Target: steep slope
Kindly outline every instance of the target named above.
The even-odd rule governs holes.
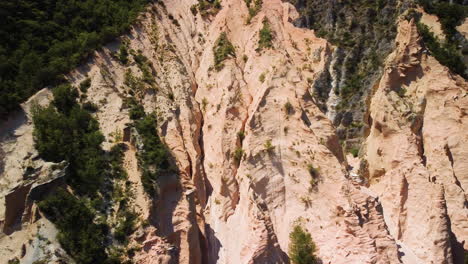
[[[394,0],[382,1],[358,0],[351,2],[345,1],[292,0],[301,15],[295,22],[296,25],[313,29],[317,35],[326,39],[337,47],[333,53],[328,69],[321,77],[314,81],[314,93],[321,108],[332,121],[336,127],[338,137],[344,144],[345,151],[356,155],[364,138],[367,127],[364,121],[366,115],[369,96],[375,83],[380,79],[383,69],[383,62],[395,47],[395,38],[397,31],[397,17],[410,6],[413,1],[400,1]]]
[[[122,140],[127,147],[123,159],[132,193],[130,205],[139,215],[139,221],[126,246],[127,257],[137,263],[288,263],[289,235],[295,225],[300,224],[310,233],[318,248],[317,256],[324,263],[459,263],[467,233],[466,187],[468,179],[466,164],[466,80],[452,74],[425,51],[413,22],[399,21],[395,50],[386,60],[381,79],[370,93],[369,113],[362,114],[369,128],[360,158],[345,157],[335,127],[323,111],[323,103],[314,94],[317,84],[328,71],[338,47],[316,36],[314,31],[295,27],[299,14],[292,4],[278,0],[258,1],[223,0],[220,8],[206,1],[165,0],[150,5],[127,35],[96,52],[89,61],[69,74],[66,78],[77,87],[88,77],[91,81],[87,92],[80,91],[81,103],[89,102],[98,106],[95,116],[106,139],[102,146],[106,151]],[[14,213],[2,214],[4,234],[0,236],[1,248],[12,240],[17,241],[2,255],[9,259],[17,256],[23,264],[31,260],[31,248],[21,249],[25,233],[35,234],[38,221],[46,221],[30,202],[30,184],[40,183],[48,174],[49,165],[33,155],[32,124],[25,117],[11,117],[11,123],[21,123],[2,134],[1,192],[5,198],[4,211]],[[138,105],[142,105],[146,113],[156,112],[157,130],[176,162],[178,174],[158,178],[155,195],[147,195],[142,177],[142,135],[134,129],[133,116]],[[49,90],[43,90],[23,106],[28,109],[34,100],[50,96]],[[8,202],[8,193],[25,197],[13,205]],[[34,177],[27,178],[29,166],[17,167],[34,161]],[[55,231],[40,234],[55,243]],[[122,49],[130,53],[127,64],[122,61]],[[32,251],[44,251],[43,247],[35,246]],[[37,260],[48,254],[39,253]],[[20,217],[33,214],[35,218]]]
[[[309,31],[295,28],[290,22],[297,17],[292,5],[270,0],[248,26],[244,26],[247,9],[242,1],[225,2],[227,8],[222,9],[214,21],[223,24],[214,28],[212,39],[222,32],[226,32],[236,49],[236,61],[226,63],[225,68],[218,73],[206,74],[210,64],[203,61],[212,56],[210,49],[202,55],[201,66],[196,75],[200,77],[196,96],[202,101],[205,97],[209,103],[206,108],[203,131],[204,166],[207,177],[213,189],[205,215],[220,248],[214,258],[223,263],[271,262],[278,263],[286,261],[280,256],[287,250],[289,232],[294,222],[300,219],[314,235],[314,239],[320,246],[320,257],[335,263],[348,260],[382,261],[397,260],[395,244],[387,236],[380,213],[376,210],[373,198],[354,188],[347,179],[342,154],[331,124],[313,102],[309,92],[308,78],[313,80],[323,71],[331,48],[325,41],[318,39]],[[256,52],[258,45],[258,32],[263,28],[265,19],[269,21],[273,37],[273,48]],[[321,175],[314,179],[308,170],[308,165],[316,167]],[[242,150],[238,169],[231,153]],[[359,224],[358,216],[362,210],[370,215]],[[244,54],[249,58],[245,64],[237,58]],[[246,137],[241,141],[236,134],[241,130]],[[371,238],[366,229],[377,229]],[[229,100],[239,92],[241,100]],[[349,197],[354,195],[362,198],[349,201]],[[231,234],[237,234],[238,239],[232,241]],[[261,208],[261,214],[255,214],[256,208]],[[330,239],[330,234],[335,234],[335,239]],[[313,181],[320,182],[317,187]],[[277,235],[271,236],[272,230]]]
[[[466,102],[467,84],[464,79],[451,73],[430,56],[422,46],[415,24],[403,20],[400,24],[396,50],[387,59],[385,72],[371,101],[369,121],[371,128],[366,143],[366,155],[370,188],[378,193],[381,199],[390,233],[415,255],[420,263],[452,263],[449,253],[440,249],[449,248],[439,244],[452,242],[454,251],[464,244],[467,239],[468,210],[465,189],[466,183]],[[435,243],[427,243],[429,239]]]

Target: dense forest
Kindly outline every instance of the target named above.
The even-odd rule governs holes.
[[[455,1],[452,3],[445,1],[436,2],[428,0],[419,0],[419,4],[423,7],[426,12],[438,16],[442,29],[447,37],[447,41],[441,41],[431,32],[427,26],[419,22],[419,15],[409,13],[416,18],[418,30],[426,46],[434,57],[442,64],[450,68],[455,73],[467,78],[466,66],[463,60],[463,56],[466,56],[467,51],[461,40],[462,36],[456,29],[456,27],[462,24],[468,13],[468,6],[462,4],[461,1]]]
[[[17,1],[0,1],[0,37],[1,41],[0,46],[0,118],[5,118],[6,114],[17,108],[19,104],[39,89],[49,85],[55,85],[63,81],[63,75],[83,61],[91,52],[128,29],[139,13],[150,0],[21,0]]]
[[[111,185],[105,182],[115,178],[125,177],[121,164],[122,151],[117,144],[109,153],[105,153],[100,146],[104,139],[100,131],[97,120],[87,111],[76,102],[77,94],[76,89],[68,84],[64,84],[53,88],[54,99],[48,107],[36,107],[33,111],[34,134],[35,146],[42,158],[47,161],[67,161],[67,182],[74,193],[81,196],[79,199],[67,191],[59,189],[39,203],[39,207],[57,227],[59,231],[58,238],[64,249],[79,263],[118,263],[117,259],[111,260],[105,251],[106,241],[110,229],[106,223],[101,221],[98,225],[94,222],[98,212],[106,210],[102,198],[112,190]],[[89,199],[89,207],[84,201]],[[79,223],[75,222],[78,217],[80,219]]]

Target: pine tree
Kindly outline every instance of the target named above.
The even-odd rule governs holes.
[[[315,255],[316,247],[313,241],[311,236],[308,232],[304,231],[300,225],[296,225],[290,235],[289,256],[292,263],[297,264],[313,264],[317,263]]]

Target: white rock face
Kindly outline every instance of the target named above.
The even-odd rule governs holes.
[[[453,74],[422,50],[415,24],[401,21],[397,40],[398,46],[387,60],[385,71],[370,107],[370,115],[371,131],[366,143],[367,147],[366,154],[370,178],[370,188],[379,195],[390,234],[403,245],[405,253],[415,257],[416,263],[453,263],[453,253],[450,249],[451,231],[456,241],[466,247],[468,236],[468,209],[466,205],[467,156],[466,147],[468,142],[466,130],[468,125],[466,116],[467,94],[467,82],[462,78]],[[396,93],[406,91],[402,97]]]
[[[329,65],[329,60],[335,48],[325,40],[316,37],[313,31],[294,27],[292,21],[299,16],[291,4],[278,0],[265,0],[259,13],[247,24],[248,10],[244,0],[223,0],[221,10],[215,15],[203,18],[190,12],[190,7],[198,1],[165,0],[162,4],[151,5],[128,35],[122,37],[134,51],[140,51],[153,65],[154,85],[147,85],[133,95],[143,104],[146,112],[157,112],[158,131],[174,157],[180,172],[179,179],[169,179],[161,183],[159,198],[154,202],[143,194],[133,148],[125,153],[125,164],[130,180],[137,185],[135,205],[143,218],[153,221],[154,226],[143,228],[133,235],[131,245],[142,246],[133,259],[138,263],[288,263],[289,234],[295,224],[300,223],[311,233],[318,249],[317,256],[325,263],[454,263],[452,231],[459,244],[467,240],[467,212],[465,191],[468,185],[467,90],[466,82],[423,53],[414,25],[405,21],[400,22],[397,48],[387,60],[385,72],[371,100],[369,123],[371,127],[364,149],[362,175],[358,175],[359,160],[350,160],[351,173],[332,124],[316,105],[311,85]],[[96,115],[107,141],[103,147],[109,150],[117,132],[123,131],[130,119],[124,98],[130,95],[125,83],[125,73],[130,70],[137,78],[143,74],[135,63],[124,67],[113,55],[118,49],[118,43],[112,43],[94,54],[88,63],[70,73],[68,77],[76,86],[88,76],[92,81],[86,97],[100,108]],[[234,46],[236,55],[228,58],[219,72],[214,67],[213,45],[223,31]],[[258,50],[259,33],[264,21],[268,21],[273,37],[272,48]],[[22,174],[12,177],[12,155],[4,146],[2,181],[18,181]],[[29,143],[32,148],[31,124],[27,124]],[[404,98],[395,93],[402,87],[407,90]],[[311,168],[315,168],[316,177],[311,175]],[[14,144],[22,145],[17,138]],[[11,183],[5,190],[13,189]]]

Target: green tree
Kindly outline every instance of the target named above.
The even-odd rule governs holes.
[[[104,263],[107,257],[104,248],[106,228],[105,227],[94,223],[95,214],[87,208],[84,202],[79,200],[65,190],[59,189],[44,200],[38,203],[40,209],[57,227],[59,232],[57,237],[65,250],[80,264]]]
[[[271,32],[270,24],[267,19],[264,19],[263,22],[263,26],[261,30],[259,32],[259,37],[258,48],[259,50],[271,48],[273,47],[272,41],[273,39],[272,30]]]
[[[223,61],[227,59],[229,57],[234,57],[236,56],[235,52],[235,48],[229,40],[226,33],[222,32],[216,41],[213,50],[215,66],[216,71],[220,71],[224,66],[224,65]]]
[[[138,152],[138,157],[139,165],[142,169],[142,184],[146,192],[151,195],[155,195],[157,181],[159,177],[169,173],[177,172],[171,161],[171,155],[169,151],[158,135],[156,127],[157,122],[155,114],[145,115],[142,119],[134,121],[135,127],[142,139],[143,145],[142,151]]]
[[[97,191],[103,180],[106,167],[106,161],[104,156],[104,152],[101,148],[104,137],[99,130],[99,126],[97,120],[92,117],[90,113],[82,108],[76,101],[76,89],[68,85],[61,85],[53,89],[54,99],[49,107],[34,107],[33,112],[33,117],[34,129],[33,134],[36,148],[43,159],[47,161],[59,162],[63,160],[68,161],[69,165],[67,181],[80,194],[94,195]]]
[[[318,262],[315,256],[316,247],[314,243],[310,234],[303,229],[300,225],[296,225],[290,235],[289,256],[292,263],[297,264],[314,264]]]
[[[74,106],[77,105],[76,100],[78,96],[78,94],[75,88],[74,88],[69,84],[62,84],[53,89],[53,93],[54,97],[53,104],[59,111],[65,113],[69,113]]]
[[[468,77],[465,73],[466,66],[463,62],[462,56],[458,52],[455,46],[449,43],[441,43],[435,35],[429,29],[426,25],[418,22],[417,27],[419,33],[422,37],[424,43],[427,47],[433,56],[443,65],[447,66],[451,70],[465,78]]]
[[[128,62],[128,51],[127,47],[125,43],[124,43],[120,45],[119,52],[119,59],[122,64],[126,65]]]
[[[63,0],[49,1],[24,0],[20,1],[0,1],[0,22],[2,26],[0,30],[0,81],[0,118],[4,118],[10,112],[18,107],[20,102],[26,99],[39,89],[49,85],[56,85],[64,80],[63,75],[85,60],[91,54],[93,50],[111,40],[129,28],[131,24],[149,0],[81,0],[77,1]]]

